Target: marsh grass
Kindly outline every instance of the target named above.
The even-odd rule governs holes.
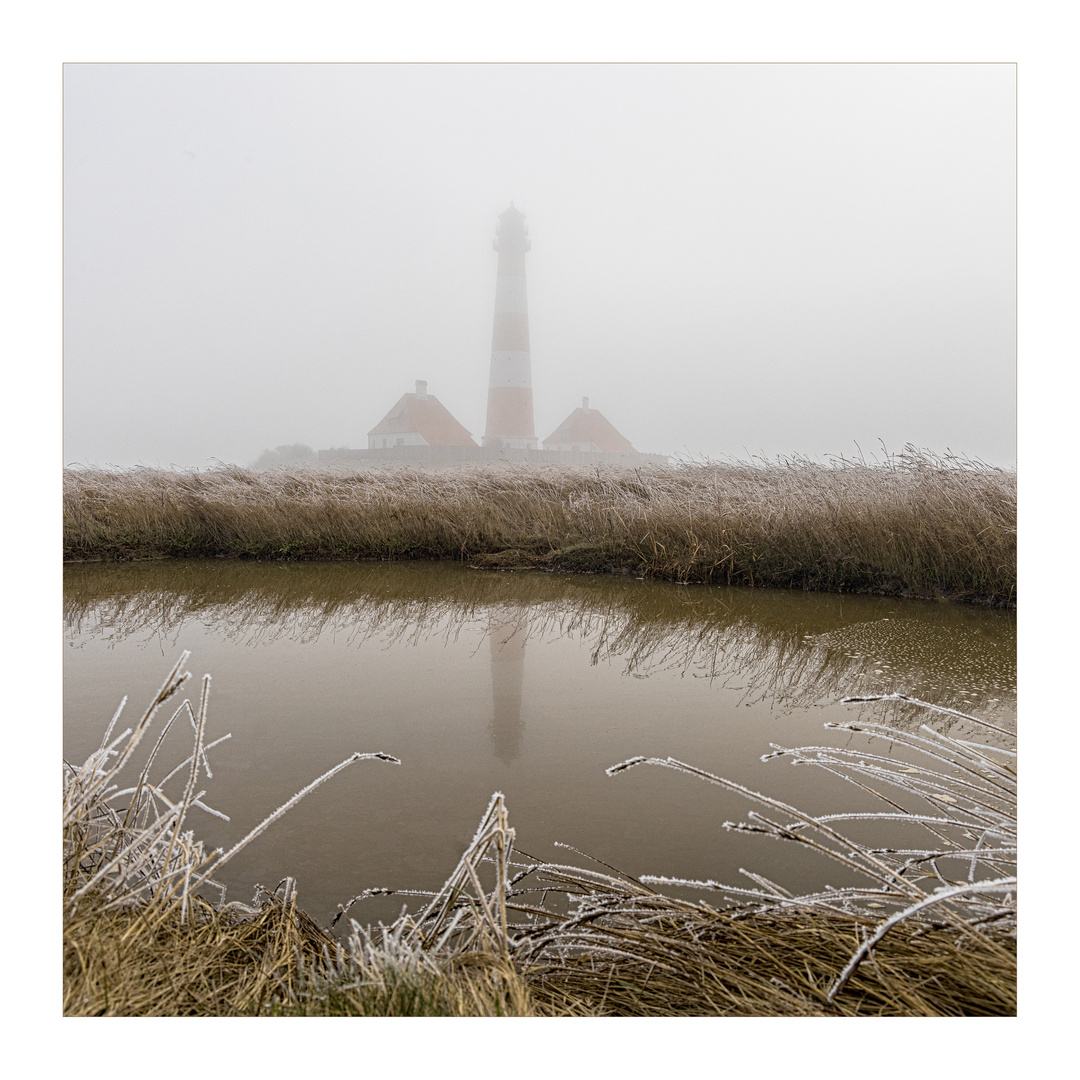
[[[216,1010],[224,1000],[241,1010],[259,1006],[271,995],[292,995],[298,964],[330,940],[308,916],[296,910],[294,882],[286,878],[280,897],[260,887],[253,905],[225,901],[225,888],[213,879],[218,870],[313,790],[356,761],[375,759],[397,764],[397,759],[385,753],[354,753],[301,790],[227,850],[207,850],[189,825],[200,812],[228,819],[205,802],[199,778],[213,776],[208,754],[223,739],[207,740],[210,675],[203,677],[197,710],[187,697],[162,722],[163,708],[190,679],[184,651],[135,725],[113,735],[128,700],[123,698],[98,747],[80,767],[64,761],[63,824],[64,1003],[65,1014],[188,1014]],[[161,764],[176,744],[168,734],[191,726],[190,751],[175,765]],[[218,902],[212,905],[203,895],[216,889]]]
[[[543,860],[518,852],[505,798],[496,792],[453,873],[438,892],[401,891],[406,906],[391,925],[365,925],[354,916],[373,889],[340,906],[341,939],[303,914],[292,878],[271,889],[259,886],[251,904],[228,902],[212,874],[313,789],[358,759],[398,760],[387,754],[354,754],[294,796],[228,851],[206,851],[187,824],[197,812],[212,812],[198,778],[211,775],[206,733],[210,676],[204,677],[197,707],[187,698],[169,715],[141,764],[135,751],[189,677],[183,654],[134,728],[113,737],[124,704],[86,764],[64,766],[64,1010],[67,1015],[1008,1015],[1016,1011],[1016,752],[924,728],[912,733],[865,723],[835,725],[872,746],[777,748],[768,756],[822,769],[875,794],[888,808],[878,813],[812,815],[672,758],[633,758],[608,768],[612,777],[638,766],[660,766],[739,793],[761,809],[725,826],[810,848],[865,882],[801,897],[749,870],[741,885],[627,874],[575,851],[587,865]],[[153,772],[176,720],[192,730],[190,753],[162,776]],[[853,838],[853,827],[899,824],[911,830],[910,847],[884,847]],[[884,739],[909,751],[903,758],[874,752]],[[718,895],[716,905],[677,894]],[[138,773],[126,788],[125,768]]]
[[[294,891],[286,901],[284,886],[275,891],[259,890],[251,913],[225,912],[200,899],[193,899],[188,919],[181,921],[177,904],[106,910],[96,903],[85,904],[66,920],[64,938],[64,1014],[71,1016],[333,1016],[524,1016],[541,1014],[525,981],[510,964],[478,954],[440,967],[397,962],[387,953],[364,965],[362,976],[349,979],[327,977],[338,943],[298,908]]]
[[[769,755],[825,769],[877,796],[888,807],[883,812],[813,815],[674,759],[634,758],[610,767],[612,777],[642,764],[666,767],[741,794],[764,809],[725,826],[808,847],[866,882],[801,897],[749,870],[742,885],[627,874],[594,859],[590,867],[517,855],[504,799],[495,794],[472,843],[441,890],[424,902],[375,936],[354,919],[346,955],[356,957],[389,946],[396,955],[496,955],[513,960],[540,1008],[568,1000],[602,1015],[917,1015],[921,1016],[1010,1015],[1016,1011],[1016,880],[1015,757],[1012,751],[946,736],[924,725],[918,732],[898,732],[880,725],[848,724],[841,729],[904,746],[919,763],[847,747],[779,748]],[[867,824],[908,827],[912,847],[882,848],[853,838],[848,827]],[[720,905],[672,895],[672,889],[719,894]],[[363,895],[342,906],[341,919]]]
[[[64,553],[66,559],[120,559],[193,556],[274,559],[449,559],[493,569],[542,568],[576,572],[619,572],[676,581],[946,597],[1005,605],[1016,600],[1016,473],[954,456],[941,457],[910,448],[877,464],[840,459],[824,465],[797,457],[770,462],[705,463],[641,467],[481,466],[439,471],[411,469],[352,471],[296,467],[257,472],[227,465],[207,471],[66,469],[64,477]]]
[[[198,896],[190,898],[185,914],[177,903],[150,902],[121,908],[110,907],[101,894],[92,894],[85,902],[65,911],[64,942],[64,1015],[260,1015],[272,1001],[293,997],[303,985],[303,960],[317,961],[323,947],[335,947],[333,940],[296,907],[295,895],[286,902],[280,892],[260,892],[250,914],[220,910]]]

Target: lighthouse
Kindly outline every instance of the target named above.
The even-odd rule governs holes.
[[[512,203],[500,216],[493,247],[498,253],[497,277],[486,425],[482,443],[484,447],[523,449],[537,449],[538,443],[534,429],[525,265],[525,256],[531,247],[523,215]]]

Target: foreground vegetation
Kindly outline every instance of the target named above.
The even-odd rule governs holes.
[[[1009,1015],[1016,1010],[1016,780],[1014,751],[923,730],[912,734],[873,724],[837,725],[866,738],[885,738],[908,752],[905,760],[860,747],[774,748],[774,756],[826,769],[874,792],[889,808],[883,813],[811,815],[674,759],[631,758],[608,769],[612,777],[639,765],[671,768],[739,793],[762,808],[731,828],[753,831],[815,850],[858,876],[865,883],[798,897],[753,872],[745,886],[627,875],[596,861],[592,867],[542,862],[518,853],[503,795],[494,795],[468,848],[441,891],[403,894],[419,904],[389,926],[367,927],[348,915],[367,893],[341,906],[341,940],[302,913],[292,879],[258,891],[252,904],[226,903],[213,875],[309,791],[357,761],[398,762],[389,753],[354,754],[297,794],[229,850],[206,852],[189,821],[198,812],[216,812],[203,801],[199,775],[211,776],[207,732],[209,676],[204,677],[198,707],[185,699],[162,724],[157,717],[188,679],[184,654],[134,728],[114,736],[120,710],[89,760],[64,769],[64,1012],[70,1015]],[[902,823],[911,830],[911,846],[901,850],[859,843],[844,832],[849,822]],[[194,732],[187,758],[154,780],[172,729]],[[717,906],[676,895],[688,889],[721,898]]]
[[[483,567],[534,567],[577,572],[618,572],[678,581],[938,597],[1005,605],[1016,601],[1016,473],[957,458],[942,458],[910,449],[877,465],[841,460],[826,466],[798,458],[770,463],[697,464],[629,469],[615,467],[489,466],[429,471],[408,468],[350,471],[297,467],[258,471],[225,466],[204,472],[67,469],[64,478],[64,559],[135,559],[191,556],[272,559],[452,559]]]

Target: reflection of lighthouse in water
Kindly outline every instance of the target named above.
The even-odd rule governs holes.
[[[527,630],[525,626],[514,623],[498,623],[493,615],[489,624],[493,711],[493,717],[489,726],[496,758],[507,764],[519,757],[524,726],[521,717],[524,658]]]

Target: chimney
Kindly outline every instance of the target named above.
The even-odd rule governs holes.
[[[426,400],[427,396],[427,382],[423,380],[417,380],[415,384],[416,388],[416,398],[419,400]]]
[[[582,399],[582,408],[586,413],[589,409],[589,399],[586,395]]]

